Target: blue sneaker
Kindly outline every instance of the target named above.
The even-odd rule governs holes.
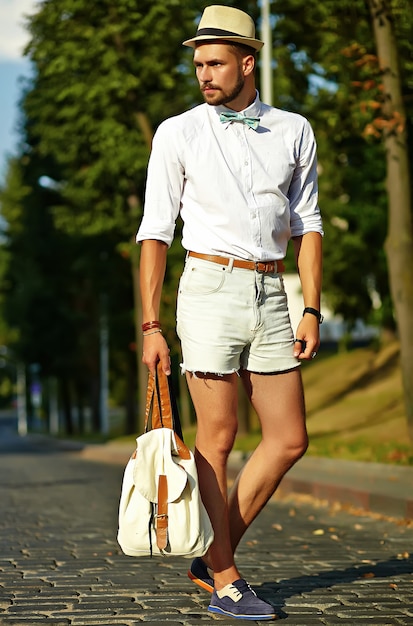
[[[213,578],[210,574],[206,565],[202,559],[198,557],[194,559],[188,572],[188,576],[193,582],[201,587],[210,593],[214,592],[214,582]]]
[[[213,592],[208,611],[225,615],[235,618],[250,620],[267,620],[276,619],[276,615],[272,606],[266,602],[258,598],[247,582],[243,579],[239,579],[219,590]]]

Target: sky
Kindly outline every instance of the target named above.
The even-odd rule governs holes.
[[[21,95],[22,87],[20,83],[20,78],[29,76],[30,70],[28,61],[22,57],[23,48],[28,41],[28,35],[23,26],[24,16],[34,13],[38,4],[36,0],[0,0],[0,182],[4,180],[7,156],[14,155],[18,138],[16,127],[18,119],[18,101]]]

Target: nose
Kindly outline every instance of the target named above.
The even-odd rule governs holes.
[[[210,82],[212,78],[210,69],[207,65],[198,68],[198,78],[201,83],[205,83]]]

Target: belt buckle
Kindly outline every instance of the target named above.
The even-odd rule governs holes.
[[[274,273],[275,269],[275,264],[274,260],[269,262],[256,262],[255,264],[255,268],[258,273]]]

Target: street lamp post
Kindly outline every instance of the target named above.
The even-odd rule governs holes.
[[[23,364],[17,363],[16,367],[17,375],[17,411],[18,433],[21,437],[27,435],[28,428],[27,423],[26,389],[26,379],[25,368]]]
[[[8,348],[7,346],[1,345],[0,348],[0,353],[4,358],[2,365],[7,364],[11,365],[15,372],[16,391],[17,409],[17,427],[19,435],[23,436],[27,434],[28,430],[27,417],[26,390],[26,373],[24,364],[16,361],[14,356]]]
[[[261,79],[262,101],[269,105],[272,105],[272,37],[270,19],[270,10],[269,8],[270,0],[261,0],[261,39],[265,42],[261,54]]]
[[[109,393],[109,345],[108,347],[109,339],[108,321],[107,310],[107,295],[102,295],[101,300],[100,331],[100,412],[101,426],[100,430],[103,435],[107,435],[110,431],[109,418],[109,409],[108,405]]]

